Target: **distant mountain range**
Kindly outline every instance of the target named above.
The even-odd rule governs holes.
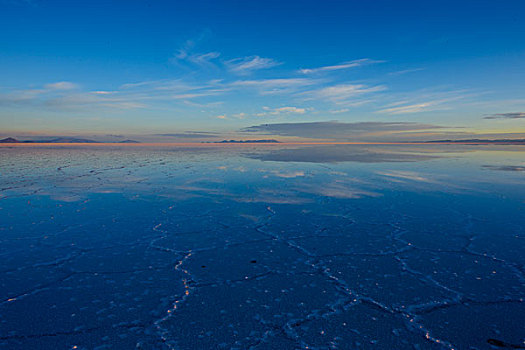
[[[116,142],[117,143],[141,143],[141,142],[134,140],[125,140]]]
[[[494,140],[482,139],[465,139],[461,140],[442,140],[424,141],[421,143],[455,143],[478,144],[499,144],[520,145],[524,145],[525,143],[525,139],[498,139]]]
[[[101,142],[88,139],[77,138],[69,137],[62,137],[49,139],[35,140],[25,140],[21,141],[11,137],[0,140],[0,143],[101,143]],[[109,143],[140,143],[139,141],[131,140],[123,140],[125,141],[111,142]]]
[[[141,142],[133,140],[127,140],[111,142],[101,142],[93,140],[73,137],[58,137],[49,139],[31,140],[19,140],[11,137],[0,139],[0,143],[104,143],[127,144],[137,144]],[[442,140],[420,141],[410,141],[407,143],[436,144],[488,144],[511,145],[525,145],[525,139],[496,139],[492,140],[488,139],[462,139],[460,140]],[[227,144],[265,143],[282,143],[274,139],[256,139],[254,140],[226,140],[211,142],[213,141],[201,142],[204,143]],[[398,142],[402,144],[407,142]]]
[[[260,140],[225,140],[213,142],[210,143],[280,143],[282,142],[272,139],[264,139]]]

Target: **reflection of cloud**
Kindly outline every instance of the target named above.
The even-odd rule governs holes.
[[[422,190],[431,190],[437,186],[441,191],[445,190],[449,192],[455,192],[459,193],[465,191],[472,191],[472,188],[467,188],[463,185],[458,184],[457,182],[451,181],[442,175],[428,174],[428,175],[413,171],[399,170],[392,170],[390,171],[379,171],[375,174],[388,178],[389,182],[408,186]]]
[[[525,118],[525,112],[513,112],[509,113],[500,113],[494,114],[484,117],[484,119],[518,119]]]
[[[379,193],[369,191],[348,186],[344,184],[338,183],[331,184],[313,185],[303,187],[296,190],[301,192],[310,193],[317,195],[328,197],[344,199],[355,199],[365,197],[377,197],[382,195]]]
[[[435,181],[428,178],[427,178],[416,172],[410,171],[392,171],[388,172],[377,172],[377,174],[388,177],[391,177],[399,179],[416,181],[423,182],[433,182]]]
[[[293,149],[281,149],[258,153],[244,154],[250,158],[265,161],[294,162],[328,163],[345,162],[378,163],[383,162],[412,162],[428,160],[437,158],[437,156],[411,153],[405,152],[385,152],[378,149],[370,149],[349,145],[340,145],[336,146],[318,146],[304,147]]]
[[[270,172],[275,176],[283,178],[289,178],[304,177],[305,175],[304,171],[285,172],[275,170]]]
[[[261,195],[257,195],[252,197],[237,197],[233,199],[238,202],[249,203],[260,203],[283,204],[301,204],[310,203],[314,201],[307,198],[294,197],[288,196],[281,196]]]
[[[314,202],[311,198],[298,197],[296,191],[292,191],[273,189],[262,189],[252,195],[248,195],[238,196],[232,199],[238,202],[251,203],[261,203],[284,204],[302,204]]]
[[[364,122],[348,123],[333,121],[326,122],[285,123],[265,124],[240,129],[242,132],[257,133],[269,135],[291,136],[322,139],[326,138],[331,139],[343,139],[347,140],[367,133],[376,132],[402,132],[435,129],[441,128],[440,126],[416,123],[398,122]]]
[[[502,166],[492,165],[483,165],[483,169],[484,168],[492,170],[503,171],[523,172],[525,172],[525,166],[520,166],[506,165]]]

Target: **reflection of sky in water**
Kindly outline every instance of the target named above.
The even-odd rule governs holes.
[[[523,315],[525,247],[525,179],[523,151],[519,147],[451,146],[306,146],[278,145],[264,146],[176,148],[162,147],[33,147],[0,149],[0,254],[4,263],[1,271],[0,344],[8,348],[90,348],[112,344],[114,348],[209,348],[270,349],[371,347],[384,348],[457,348],[524,345]]]

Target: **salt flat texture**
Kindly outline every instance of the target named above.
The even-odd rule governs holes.
[[[83,146],[4,147],[0,149],[0,347],[10,349],[472,349],[525,348],[525,150],[522,146],[380,145],[296,145],[224,147],[210,146],[89,147]]]

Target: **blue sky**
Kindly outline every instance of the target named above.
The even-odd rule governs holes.
[[[247,128],[264,124],[276,124],[270,130],[279,136],[279,125],[286,125],[287,136],[315,138],[310,127],[312,122],[324,122],[322,139],[331,139],[329,129],[362,130],[334,138],[347,140],[407,139],[479,136],[524,137],[525,131],[525,24],[522,18],[525,8],[524,1],[249,1],[110,1],[78,1],[0,0],[0,133],[5,136],[54,135],[118,135],[165,141],[199,140],[197,132],[217,133],[217,137],[227,136],[243,138],[255,136]],[[290,135],[290,123],[297,124]]]

